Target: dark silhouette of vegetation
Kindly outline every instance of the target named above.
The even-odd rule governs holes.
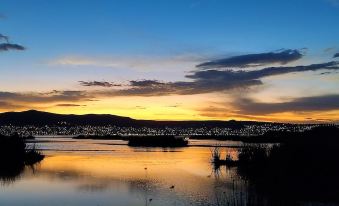
[[[0,135],[0,180],[4,181],[8,181],[15,180],[15,178],[19,176],[26,166],[32,166],[36,163],[41,161],[45,157],[41,153],[36,150],[35,146],[28,146],[25,141],[25,139],[16,134],[12,136],[6,136]]]
[[[183,137],[179,137],[166,135],[152,136],[138,135],[140,136],[131,136],[111,135],[79,135],[75,137],[72,138],[75,139],[86,139],[107,140],[123,140],[128,141],[128,145],[134,147],[183,147],[188,146],[188,140]]]
[[[339,183],[339,128],[335,127],[318,127],[311,130],[300,133],[280,133],[273,134],[280,138],[284,135],[285,139],[279,144],[268,146],[247,144],[239,150],[238,159],[236,162],[237,168],[237,172],[242,178],[248,182],[250,188],[254,188],[255,192],[264,196],[273,202],[282,201],[292,201],[297,202],[308,201],[331,202],[339,203],[339,191],[338,187]],[[223,162],[227,166],[228,162]]]
[[[230,154],[226,154],[225,159],[222,158],[222,155],[220,149],[221,148],[220,146],[216,146],[211,152],[212,160],[213,166],[214,164],[214,169],[217,170],[223,165],[227,165],[228,167],[237,166],[238,162],[239,161],[233,160],[233,159]]]

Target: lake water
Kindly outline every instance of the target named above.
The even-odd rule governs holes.
[[[222,150],[236,157],[236,147],[241,146],[241,142],[206,140],[191,140],[189,147],[164,149],[160,148],[144,148],[128,147],[126,141],[114,140],[76,140],[69,138],[36,138],[36,145],[46,156],[44,160],[33,167],[27,167],[17,178],[1,182],[0,189],[0,205],[110,205],[124,205],[128,206],[137,205],[220,205],[222,201],[233,198],[232,201],[242,201],[245,194],[242,193],[244,185],[239,180],[234,169],[223,168],[215,172],[213,167],[210,163],[211,151],[214,145],[226,146]]]

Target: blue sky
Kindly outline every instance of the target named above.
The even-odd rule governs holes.
[[[300,48],[321,49],[338,45],[339,29],[336,25],[339,19],[339,6],[328,0],[286,1],[220,1],[216,0],[204,1],[110,1],[48,1],[44,0],[34,1],[12,1],[1,1],[1,12],[7,16],[6,20],[1,22],[1,28],[16,41],[24,43],[31,49],[31,57],[61,55],[65,53],[100,54],[114,53],[123,54],[163,54],[189,51],[200,52],[210,52],[210,50],[217,52],[252,52],[272,50],[283,48]]]
[[[7,0],[0,0],[0,34],[10,36],[10,42],[26,46],[26,51],[16,51],[2,52],[0,56],[1,66],[0,85],[2,92],[46,92],[54,90],[94,90],[90,88],[85,88],[78,84],[79,81],[106,81],[126,84],[132,80],[143,80],[147,79],[168,82],[187,81],[186,75],[196,70],[196,65],[203,62],[233,56],[258,53],[277,52],[283,49],[295,49],[303,52],[303,58],[289,63],[288,65],[303,65],[333,61],[333,55],[339,51],[339,28],[337,24],[339,20],[339,1],[333,0],[255,1],[235,0],[216,0],[140,1],[109,1],[31,0],[27,1]],[[328,84],[324,84],[320,89],[311,94],[322,95],[327,88],[329,94],[333,94],[338,87],[336,74],[325,78]],[[319,82],[324,77],[316,78],[305,74],[302,81],[298,80],[292,84],[301,86],[300,92],[292,92],[295,98],[304,92],[303,88],[309,87],[311,82]],[[290,95],[286,94],[279,98],[273,95],[277,100]],[[266,94],[266,99],[275,99]],[[279,80],[280,89],[285,91]],[[205,101],[204,105],[211,106]]]

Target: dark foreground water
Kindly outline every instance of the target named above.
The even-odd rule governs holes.
[[[242,146],[241,142],[227,141],[222,142],[211,140],[191,140],[191,147],[166,149],[158,148],[135,148],[127,146],[125,141],[113,140],[75,140],[68,138],[38,138],[37,145],[47,156],[42,162],[34,167],[28,167],[19,175],[10,179],[2,177],[0,188],[0,205],[112,205],[124,205],[128,206],[139,205],[157,205],[161,206],[172,205],[246,205],[250,199],[264,203],[267,200],[256,197],[250,197],[246,183],[237,176],[236,168],[220,168],[216,172],[210,162],[211,150],[215,144],[225,146],[222,152],[236,156],[237,149],[232,147]]]

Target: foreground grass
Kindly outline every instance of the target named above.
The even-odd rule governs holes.
[[[270,146],[247,144],[239,150],[238,160],[234,160],[220,159],[221,154],[216,149],[212,156],[215,167],[220,167],[220,165],[232,166],[236,165],[238,175],[249,184],[249,187],[253,189],[255,193],[264,196],[276,204],[280,202],[301,202],[305,201],[322,202],[339,202],[339,191],[338,187],[339,181],[339,129],[334,127],[319,127],[307,132],[297,134],[293,133],[289,134],[286,141],[278,145]]]

